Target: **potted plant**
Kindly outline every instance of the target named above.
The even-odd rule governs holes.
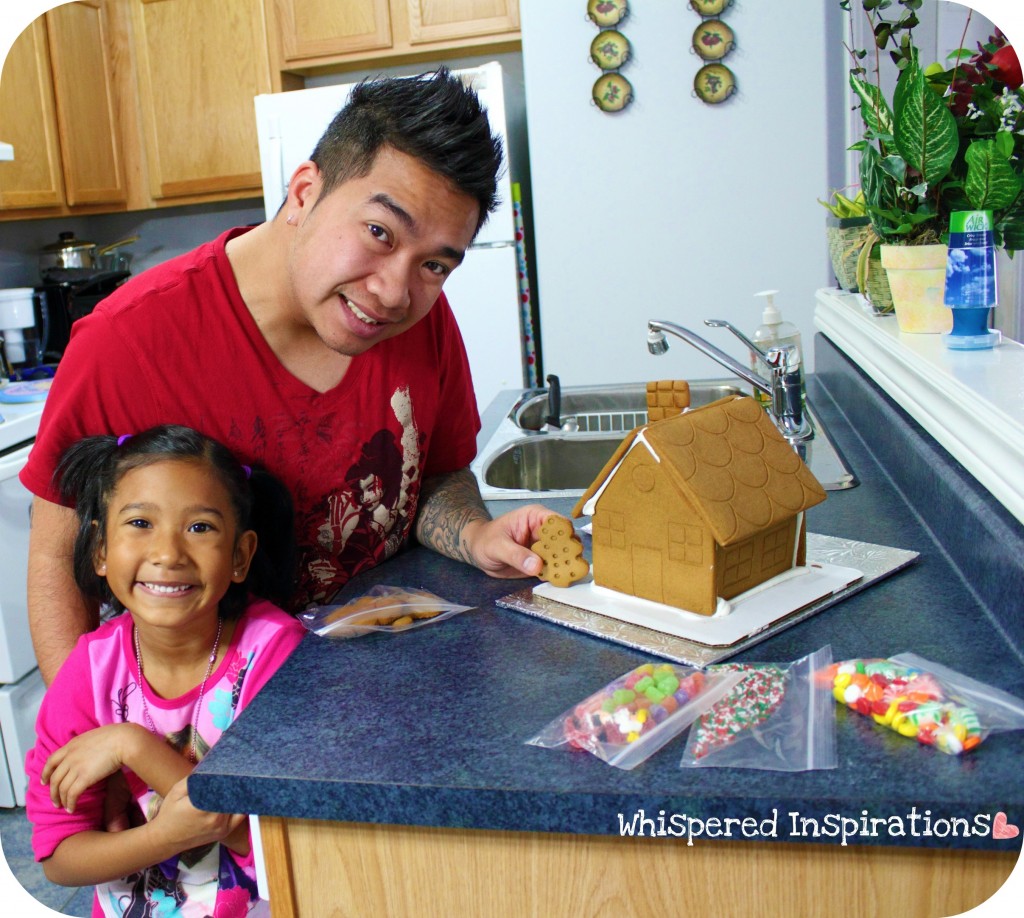
[[[840,288],[849,292],[858,292],[856,273],[857,256],[866,238],[870,225],[862,192],[858,192],[854,198],[849,198],[839,190],[834,190],[828,201],[817,199],[830,213],[826,220],[826,233],[833,272]]]
[[[818,200],[831,214],[826,219],[826,232],[833,272],[841,289],[854,293],[861,292],[871,305],[874,312],[879,315],[892,312],[893,306],[886,273],[881,265],[879,251],[874,245],[876,241],[867,212],[864,192],[860,191],[851,199],[838,190],[833,192],[828,201]],[[868,258],[875,266],[870,270]]]
[[[864,137],[850,148],[860,152],[860,179],[872,230],[861,256],[865,267],[876,242],[880,244],[901,331],[944,331],[951,326],[951,315],[942,302],[950,214],[956,210],[991,210],[994,214],[997,244],[1011,252],[1024,246],[1024,105],[1018,58],[999,30],[974,54],[961,48],[948,55],[954,64],[948,70],[937,62],[923,67],[912,35],[923,0],[840,0],[840,6],[851,15],[864,15],[875,42],[873,52],[846,47],[851,56],[850,85],[859,101]],[[882,60],[885,51],[899,71],[891,103],[882,88]],[[919,261],[924,263],[923,274],[899,274]]]

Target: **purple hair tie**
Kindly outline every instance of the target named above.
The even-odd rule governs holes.
[[[247,479],[251,477],[252,470],[250,466],[243,464],[242,463],[241,467]]]
[[[130,434],[125,434],[118,437],[117,442],[118,447],[122,446],[125,442],[133,436]]]

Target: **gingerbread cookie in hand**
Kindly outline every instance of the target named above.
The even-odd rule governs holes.
[[[590,568],[589,564],[582,556],[583,546],[568,519],[557,515],[549,518],[541,527],[541,538],[531,546],[531,550],[543,559],[544,563],[538,576],[556,586],[566,587],[586,576]]]

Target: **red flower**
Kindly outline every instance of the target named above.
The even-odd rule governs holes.
[[[1024,81],[1020,62],[1012,46],[1007,45],[994,52],[989,63],[994,69],[992,74],[1000,81],[1012,89],[1019,89]]]
[[[950,100],[950,107],[954,115],[961,117],[965,116],[973,95],[973,85],[966,79],[961,78],[953,80],[951,84],[952,94]]]

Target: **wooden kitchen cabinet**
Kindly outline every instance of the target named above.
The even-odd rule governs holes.
[[[847,913],[907,918],[960,914],[989,899],[1007,881],[1017,859],[1017,852],[699,839],[692,847],[682,840],[349,823],[261,816],[259,823],[274,918],[324,918],[335,915],[436,915],[485,914],[494,918],[516,918],[523,915],[596,915],[642,916],[681,913],[679,890],[686,890],[689,901],[713,903],[709,914],[775,918],[826,913],[825,903],[842,903]],[[324,896],[323,877],[345,877]]]
[[[213,7],[205,0],[83,0],[58,6],[35,20],[13,45],[0,78],[0,120],[6,140],[15,146],[15,161],[0,164],[0,220],[109,212],[257,196],[262,190],[253,97],[280,87],[272,84],[263,0],[221,0]]]
[[[0,209],[44,207],[58,207],[63,201],[63,181],[49,53],[44,18],[33,22],[15,41],[4,63],[0,83],[0,130],[5,141],[14,144],[15,161],[0,162]]]
[[[45,12],[18,38],[5,63],[0,84],[0,134],[15,147],[15,162],[0,164],[0,220],[122,211],[259,196],[262,190],[253,96],[302,86],[301,74],[436,59],[448,54],[498,52],[519,46],[518,0],[217,0],[77,0]]]
[[[262,0],[220,0],[212,6],[207,0],[131,0],[133,41],[150,195],[158,202],[198,195],[248,192],[259,195],[262,187],[253,97],[273,90]]]
[[[123,204],[128,198],[114,94],[114,67],[108,35],[107,10],[102,0],[82,0],[57,7],[33,22],[16,40],[6,61],[0,81],[0,123],[15,149],[15,161],[0,164],[0,209],[52,208],[64,213],[64,206]]]
[[[462,41],[473,39],[486,35],[513,35],[518,38],[519,23],[518,0],[400,0],[395,5],[398,11],[404,11],[408,30],[408,40],[411,46]]]
[[[348,3],[338,3],[331,0],[276,0],[275,5],[283,59],[290,62],[317,57],[373,51],[390,48],[392,41],[389,0],[360,0]]]
[[[276,53],[278,66],[284,71],[306,73],[386,62],[436,58],[439,54],[457,51],[480,53],[486,50],[505,50],[517,44],[520,38],[518,0],[352,0],[343,4],[330,0],[266,0],[268,16],[277,29]]]

